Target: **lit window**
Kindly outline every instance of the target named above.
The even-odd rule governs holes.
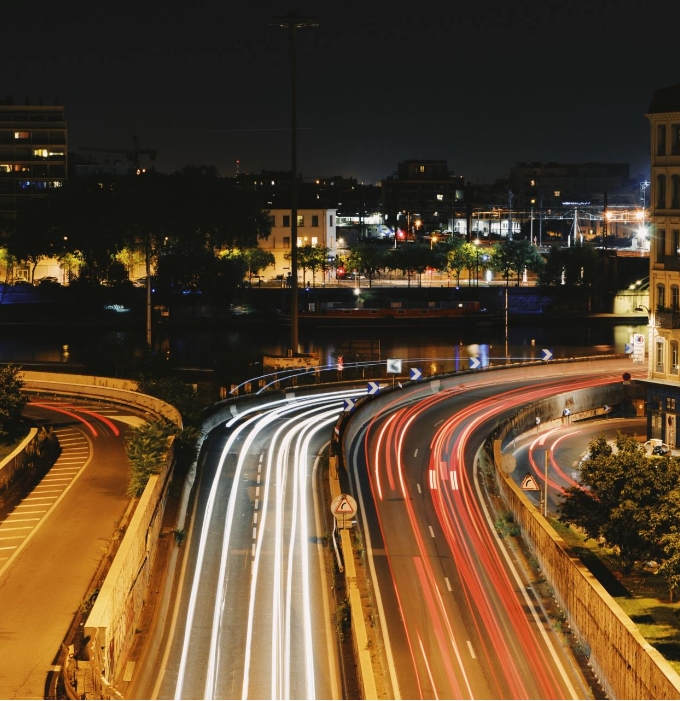
[[[4,172],[5,173],[11,172],[12,168],[11,164],[0,164],[0,173]]]
[[[671,372],[674,374],[678,374],[679,370],[679,364],[678,366],[679,356],[679,350],[678,341],[671,341]]]
[[[34,157],[41,158],[46,158],[48,157],[48,153],[47,149],[34,149],[33,153]]]
[[[554,196],[556,197],[560,197],[561,195],[561,191],[559,190],[555,190],[554,192]]]
[[[318,246],[318,238],[316,237],[312,237],[311,240],[311,245],[315,247]]]
[[[64,156],[64,152],[62,151],[49,151],[48,154],[49,157],[62,157]]]
[[[419,167],[419,171],[420,173],[424,173],[425,171],[425,167],[424,165],[420,165]]]
[[[442,194],[437,194],[436,197],[438,201],[443,201],[444,197],[444,195]]]
[[[14,133],[14,137],[16,140],[23,139],[29,139],[30,137],[30,132],[28,131],[15,131]]]
[[[297,215],[297,223],[298,227],[304,227],[304,215]]]
[[[532,179],[531,181],[530,179],[530,185],[531,187],[535,187],[536,185],[536,180]]]

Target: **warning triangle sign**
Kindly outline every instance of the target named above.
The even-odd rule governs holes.
[[[354,514],[354,509],[350,503],[347,498],[343,497],[338,504],[335,510],[335,513],[344,514],[342,513],[349,514]]]
[[[529,473],[527,473],[523,480],[521,484],[521,488],[528,491],[539,491],[539,487],[537,483],[535,478]]]

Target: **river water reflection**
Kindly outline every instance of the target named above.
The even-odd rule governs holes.
[[[430,328],[370,328],[300,329],[300,343],[302,352],[318,354],[322,365],[333,365],[337,354],[342,354],[346,363],[351,363],[353,350],[371,343],[382,359],[400,357],[406,364],[419,363],[425,375],[468,368],[470,354],[479,357],[481,364],[505,362],[505,324],[501,323],[490,326]],[[130,359],[144,355],[144,329],[106,330],[83,327],[9,327],[0,327],[0,362],[12,362],[27,368],[43,364],[81,367],[76,371],[112,376],[124,376],[130,365]],[[160,324],[153,327],[153,353],[159,359],[177,367],[209,370],[229,366],[236,377],[250,372],[255,376],[264,355],[286,355],[290,347],[290,332],[288,328],[269,325],[237,326],[226,322],[209,329],[182,329]],[[542,358],[545,347],[557,358],[624,352],[634,333],[648,334],[646,324],[621,323],[610,318],[591,318],[586,320],[524,324],[515,322],[508,324],[508,358],[518,361]]]

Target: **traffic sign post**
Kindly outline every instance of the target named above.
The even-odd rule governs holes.
[[[352,496],[345,494],[340,494],[331,501],[331,512],[338,523],[338,527],[342,529],[346,528],[346,518],[350,519],[350,525],[352,525],[352,519],[355,515],[357,511],[357,505],[355,500]]]
[[[419,368],[411,368],[410,371],[410,380],[412,381],[416,381],[422,378],[422,370]]]
[[[377,382],[373,381],[369,381],[368,383],[367,390],[367,394],[370,395],[375,395],[379,393],[380,389],[380,384]]]

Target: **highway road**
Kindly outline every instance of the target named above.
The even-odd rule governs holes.
[[[313,698],[335,699],[344,697],[331,598],[332,581],[323,543],[330,532],[330,505],[318,502],[319,457],[331,436],[332,428],[344,406],[344,397],[366,394],[366,389],[298,396],[291,393],[251,412],[244,412],[212,432],[203,445],[189,532],[177,581],[177,593],[158,658],[149,664],[158,674],[136,695],[147,698],[264,699]]]
[[[395,397],[392,407],[381,412],[359,433],[349,452],[354,492],[357,496],[368,558],[382,620],[392,687],[399,698],[591,698],[577,665],[555,633],[520,559],[494,526],[498,518],[478,454],[480,446],[502,419],[523,405],[573,389],[619,382],[623,371],[631,371],[630,360],[588,369],[581,365],[533,368],[467,376],[459,385],[413,403]]]
[[[0,699],[44,699],[55,670],[55,660],[66,635],[130,501],[126,493],[128,468],[123,439],[130,427],[144,422],[142,416],[127,408],[92,402],[35,398],[25,407],[24,414],[56,431],[62,450],[55,464],[35,488],[7,503],[0,515]]]
[[[523,469],[515,469],[511,476],[521,486],[527,475],[531,476],[535,485],[539,489],[525,491],[528,498],[540,507],[545,493],[546,475],[546,453],[548,457],[548,489],[547,510],[549,515],[556,515],[562,490],[577,485],[579,477],[579,463],[587,454],[587,449],[590,439],[602,433],[609,442],[613,442],[618,432],[629,434],[642,438],[646,436],[646,417],[628,418],[602,416],[596,420],[562,425],[545,430],[532,431],[518,438],[512,452],[518,466]]]

